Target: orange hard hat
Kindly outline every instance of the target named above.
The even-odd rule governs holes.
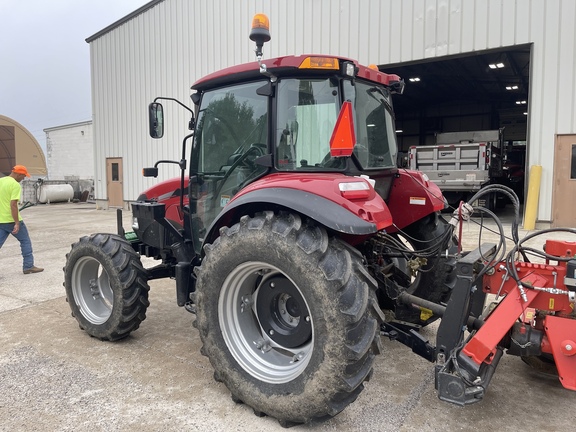
[[[22,165],[15,165],[12,170],[12,172],[14,172],[18,174],[22,174],[26,176],[26,177],[30,177],[30,175],[28,172],[26,167]]]

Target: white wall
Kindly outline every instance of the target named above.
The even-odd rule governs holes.
[[[543,171],[538,220],[551,220],[553,152],[555,134],[576,134],[576,49],[576,2],[572,0],[243,0],[165,0],[111,31],[90,41],[91,57],[95,150],[95,198],[106,199],[105,157],[124,157],[124,198],[131,200],[157,180],[143,179],[139,174],[142,167],[151,165],[158,159],[180,159],[180,142],[186,131],[187,117],[177,106],[166,104],[167,130],[164,139],[154,143],[147,135],[147,104],[157,96],[170,96],[189,103],[189,87],[197,79],[220,68],[254,60],[253,45],[248,38],[253,13],[264,12],[270,17],[272,40],[264,48],[265,57],[307,53],[336,54],[358,59],[361,63],[389,64],[503,47],[518,44],[533,43],[528,136],[529,148],[528,163],[543,165]],[[161,179],[177,176],[177,168],[162,166]]]
[[[47,168],[49,180],[65,180],[72,177],[85,180],[94,178],[93,133],[93,126],[91,122],[78,123],[45,129],[46,137]]]

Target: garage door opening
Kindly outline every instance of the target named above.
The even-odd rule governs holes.
[[[502,129],[503,139],[502,163],[509,182],[523,203],[527,168],[528,135],[531,44],[499,49],[406,63],[383,65],[378,66],[380,70],[398,75],[406,81],[405,94],[393,97],[400,152],[398,166],[407,166],[409,147],[436,144],[437,134],[449,132],[482,131]]]

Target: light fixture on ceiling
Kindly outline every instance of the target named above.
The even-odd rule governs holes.
[[[505,67],[504,63],[500,62],[496,63],[492,63],[488,65],[490,69],[500,69]]]
[[[521,101],[516,101],[516,104],[519,105],[523,105],[527,104],[527,101],[525,100],[519,100]]]
[[[418,77],[413,77],[409,78],[409,81],[412,82],[419,82],[420,80],[420,78]]]
[[[402,133],[404,131],[401,129],[399,129],[394,132],[398,133]]]
[[[510,91],[513,90],[517,90],[518,88],[518,86],[517,85],[513,85],[511,86],[506,86],[506,90]]]

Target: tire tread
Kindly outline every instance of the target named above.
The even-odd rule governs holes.
[[[373,309],[377,303],[375,295],[377,284],[364,267],[362,256],[355,248],[336,238],[329,236],[326,230],[291,213],[263,212],[250,217],[244,215],[238,223],[229,228],[221,228],[219,237],[210,245],[205,246],[206,255],[200,267],[194,270],[198,277],[196,296],[198,307],[197,325],[202,341],[202,352],[207,355],[218,375],[231,391],[232,397],[250,406],[254,411],[277,418],[281,424],[297,424],[336,415],[357,398],[363,388],[363,383],[370,378],[374,359],[381,349],[378,318]],[[221,264],[218,258],[223,248],[232,248],[236,237],[252,235],[255,242],[268,236],[275,236],[293,244],[311,258],[311,263],[316,262],[323,277],[332,290],[329,294],[335,307],[331,314],[335,314],[345,341],[338,347],[340,367],[333,389],[323,389],[324,402],[316,404],[302,404],[315,406],[299,407],[296,413],[280,407],[271,409],[265,400],[261,406],[245,397],[243,392],[248,392],[249,382],[234,382],[229,375],[238,373],[231,368],[219,362],[220,354],[212,322],[208,316],[214,317],[215,311],[205,311],[207,298],[216,287],[209,288],[214,273],[218,273]],[[293,396],[286,392],[287,399]]]
[[[71,250],[66,256],[66,264],[64,268],[65,279],[66,299],[72,310],[72,314],[76,319],[82,329],[92,336],[102,340],[115,341],[126,337],[133,331],[139,328],[140,324],[146,317],[146,311],[149,304],[148,295],[149,289],[147,272],[142,265],[139,256],[127,241],[118,235],[112,234],[97,233],[89,236],[84,236],[71,246]],[[93,324],[84,317],[75,300],[71,281],[75,263],[80,258],[87,255],[97,259],[107,272],[110,278],[114,278],[118,283],[111,283],[112,290],[118,285],[121,290],[121,304],[113,306],[113,314],[104,324],[98,325]],[[114,308],[120,308],[119,316],[114,316]]]

